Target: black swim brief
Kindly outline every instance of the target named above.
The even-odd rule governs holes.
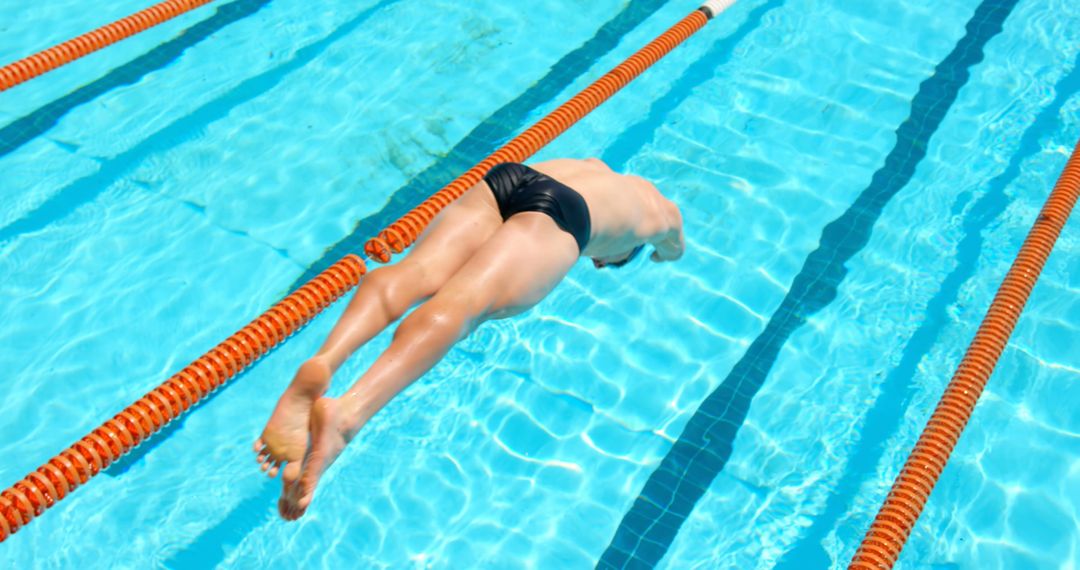
[[[517,163],[502,163],[493,167],[484,177],[494,195],[504,221],[520,212],[539,212],[550,216],[560,228],[572,235],[577,242],[580,252],[585,249],[591,234],[591,223],[588,208],[584,199],[579,193],[565,185],[527,166]]]

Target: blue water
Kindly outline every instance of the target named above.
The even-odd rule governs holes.
[[[333,308],[195,411],[0,545],[4,567],[118,567],[639,568],[843,568],[943,389],[1080,132],[1080,6],[1070,0],[841,1],[744,0],[543,151],[537,158],[599,156],[618,169],[651,179],[683,209],[689,251],[675,264],[634,263],[629,271],[599,272],[582,262],[547,300],[523,317],[486,324],[374,419],[327,474],[309,514],[291,525],[276,518],[277,483],[258,474],[248,448],[297,365],[318,346],[343,306]],[[697,6],[680,0],[510,3],[374,0],[332,7],[290,0],[221,0],[0,96],[0,366],[5,371],[0,416],[0,486],[14,482],[193,359],[548,111]],[[972,420],[900,559],[899,568],[1072,568],[1080,565],[1080,226],[1074,219],[1066,229]],[[142,0],[122,0],[88,13],[70,0],[0,1],[0,61],[9,61],[146,6]],[[338,373],[334,391],[341,392],[389,341],[378,337]]]

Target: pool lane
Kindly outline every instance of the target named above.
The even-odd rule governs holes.
[[[912,400],[912,388],[918,365],[931,351],[948,322],[947,309],[959,300],[962,286],[974,276],[983,250],[983,232],[1004,213],[1010,202],[1005,190],[1020,176],[1022,163],[1043,151],[1042,144],[1047,135],[1052,134],[1060,121],[1060,112],[1067,101],[1080,91],[1080,60],[1076,60],[1068,74],[1056,84],[1054,101],[1045,107],[1024,133],[1005,170],[987,184],[987,190],[971,208],[962,225],[963,235],[957,248],[956,264],[927,305],[924,321],[908,340],[899,363],[884,380],[874,405],[866,415],[866,420],[840,480],[831,491],[822,513],[814,518],[812,525],[777,565],[778,569],[796,570],[809,567],[827,567],[832,561],[821,543],[849,509],[863,483],[873,474],[883,455],[887,441],[899,428]]]
[[[846,263],[864,248],[885,205],[910,181],[918,164],[925,157],[929,142],[970,76],[970,69],[983,60],[985,44],[1000,33],[1018,0],[984,0],[975,10],[963,36],[930,77],[923,81],[912,101],[909,117],[896,129],[897,142],[877,172],[849,209],[823,229],[819,247],[809,255],[780,306],[720,386],[703,401],[620,523],[609,546],[598,561],[597,568],[652,568],[663,558],[684,521],[731,456],[734,439],[747,414],[754,396],[761,388],[786,341],[811,316],[832,303],[847,272]]]

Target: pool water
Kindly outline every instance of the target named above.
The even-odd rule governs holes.
[[[275,514],[279,483],[259,474],[249,448],[298,364],[316,349],[345,305],[339,302],[237,380],[2,544],[3,567],[258,568],[266,567],[461,568],[844,568],[943,389],[1080,133],[1080,5],[1070,0],[844,1],[742,0],[536,157],[600,157],[617,169],[650,179],[683,210],[688,250],[679,263],[655,265],[642,258],[621,271],[597,271],[582,261],[546,301],[521,317],[486,324],[372,420],[325,476],[311,510],[297,523],[284,523]],[[0,369],[0,486],[11,484],[172,374],[483,157],[698,6],[681,0],[498,2],[380,0],[316,5],[298,0],[220,0],[0,95]],[[1080,223],[1069,222],[999,365],[897,568],[1075,568],[1080,562]],[[118,0],[88,12],[73,0],[0,1],[0,62],[13,60],[145,7],[146,0]],[[383,334],[338,373],[333,393],[343,392],[390,340]],[[656,489],[675,489],[675,500],[657,505]],[[687,449],[710,461],[678,462]]]

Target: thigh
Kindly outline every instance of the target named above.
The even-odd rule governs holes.
[[[470,312],[481,320],[504,318],[527,310],[548,295],[573,266],[579,256],[577,243],[573,237],[558,227],[550,217],[539,213],[521,213],[507,220],[451,278],[439,293],[468,305]]]

